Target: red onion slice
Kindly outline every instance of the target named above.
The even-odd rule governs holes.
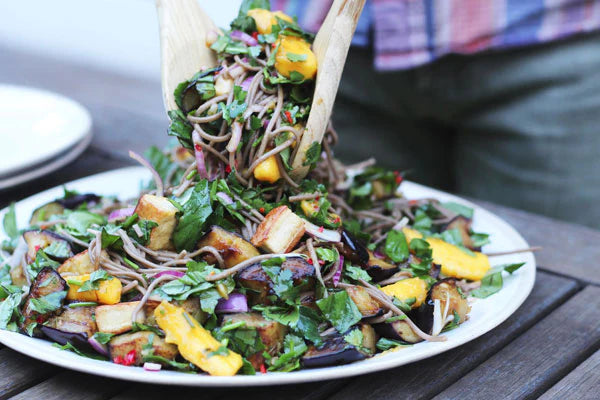
[[[223,192],[217,192],[216,195],[218,197],[226,204],[231,204],[234,202],[232,198],[230,196]]]
[[[249,75],[241,84],[241,86],[244,91],[249,91],[250,85],[255,76],[256,75]]]
[[[98,352],[98,353],[107,357],[109,356],[108,349],[106,345],[99,342],[98,342],[93,336],[88,339],[88,343],[94,348],[94,350]]]
[[[238,293],[230,293],[228,299],[220,298],[215,309],[216,313],[231,313],[248,312],[248,305],[246,296],[242,294]]]
[[[185,273],[181,271],[162,271],[157,274],[153,276],[156,279],[162,276],[168,275],[177,277],[178,278],[184,277]]]
[[[154,179],[157,190],[157,195],[162,197],[164,193],[164,185],[159,173],[155,170],[151,163],[139,154],[130,150],[128,155],[133,159],[137,161],[142,165],[148,169],[149,169]]]
[[[130,216],[134,213],[135,209],[135,207],[128,207],[126,208],[118,209],[113,211],[109,214],[108,219],[109,222],[113,222],[119,220],[124,219]]]
[[[332,279],[334,285],[336,288],[340,280],[343,269],[344,263],[344,257],[340,254],[336,272],[335,273]]]
[[[335,230],[327,229],[322,228],[324,227],[319,227],[306,220],[304,220],[305,227],[306,233],[313,237],[320,239],[324,241],[333,242],[341,242],[341,235],[339,231]]]
[[[233,39],[241,41],[247,45],[250,46],[256,46],[258,45],[258,41],[251,36],[247,34],[244,32],[237,30],[235,30],[230,33],[230,37]]]

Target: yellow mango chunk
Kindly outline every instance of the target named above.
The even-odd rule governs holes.
[[[278,42],[279,48],[275,57],[275,68],[283,76],[290,78],[292,72],[298,72],[306,79],[314,79],[317,71],[317,60],[315,55],[310,48],[310,44],[300,37],[292,36],[280,35]]]
[[[184,358],[211,375],[218,376],[234,376],[242,365],[242,356],[230,350],[224,355],[210,353],[218,350],[223,345],[212,336],[210,332],[203,328],[200,323],[196,320],[182,308],[163,301],[154,311],[155,320],[166,335],[165,342],[177,345],[180,353]]]
[[[396,297],[398,300],[405,301],[411,298],[415,298],[415,303],[411,306],[414,308],[420,306],[426,298],[427,294],[427,283],[423,280],[419,278],[408,278],[410,279],[405,279],[392,284],[381,287],[381,290],[388,295]]]
[[[72,276],[65,277],[69,285],[69,289],[66,296],[67,300],[87,301],[96,302],[100,304],[105,304],[110,305],[119,303],[121,298],[122,285],[120,281],[116,278],[100,281],[98,290],[94,290],[79,292],[78,291],[81,286],[74,282],[78,282],[82,284],[90,279],[90,274],[84,274],[86,275]]]
[[[255,179],[264,182],[274,183],[281,178],[281,176],[277,162],[274,155],[269,157],[257,165],[253,172]]]
[[[437,238],[427,238],[426,240],[429,244],[432,250],[432,257],[434,263],[441,265],[441,273],[448,277],[454,277],[460,279],[481,280],[490,268],[489,258],[484,254],[479,252],[473,252],[474,255],[469,254],[458,247]],[[408,242],[415,238],[422,238],[422,234],[415,230],[408,228],[404,228],[403,231]]]
[[[280,11],[271,12],[270,10],[262,9],[252,9],[247,12],[247,15],[253,18],[254,20],[259,34],[270,34],[272,31],[272,26],[277,25],[277,21],[276,17],[289,22],[293,22],[293,19],[289,16]]]

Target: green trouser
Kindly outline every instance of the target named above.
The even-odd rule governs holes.
[[[363,49],[353,49],[349,55],[333,115],[334,125],[341,138],[335,152],[342,160],[354,162],[374,156],[381,165],[407,172],[407,179],[473,197],[600,228],[600,34],[590,34],[551,44],[471,55],[450,55],[422,67],[403,71],[377,72],[372,68],[372,53]]]

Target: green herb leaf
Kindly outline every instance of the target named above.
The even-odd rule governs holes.
[[[182,206],[183,212],[179,220],[173,235],[173,242],[177,251],[186,250],[192,250],[204,232],[204,224],[213,211],[211,204],[208,181],[203,179],[192,188],[187,190],[184,194],[182,198],[178,199],[178,203]]]
[[[307,59],[307,54],[299,54],[288,52],[286,54],[287,59],[292,62],[299,62],[306,61]]]
[[[459,215],[461,215],[469,219],[473,218],[474,213],[474,209],[470,207],[458,203],[452,202],[442,202],[441,206],[449,210],[454,212]]]
[[[14,239],[18,238],[19,234],[17,227],[16,220],[15,204],[13,201],[8,208],[8,210],[4,216],[3,221],[3,228],[5,232],[9,238]]]
[[[78,290],[78,292],[83,292],[95,290],[99,289],[100,282],[114,279],[114,277],[108,274],[105,270],[100,269],[95,271],[90,274],[90,279],[84,282],[82,286]]]
[[[347,331],[352,326],[361,320],[362,316],[356,305],[349,296],[346,291],[340,291],[317,301],[317,305],[323,314],[332,324],[338,332],[343,333]]]
[[[112,338],[115,335],[111,333],[97,332],[96,331],[93,336],[94,339],[101,344],[107,344]]]
[[[348,343],[354,346],[359,349],[362,348],[363,340],[363,335],[360,329],[354,329],[344,336],[344,340]]]
[[[485,298],[501,290],[503,285],[503,280],[501,272],[497,272],[492,274],[484,276],[481,281],[481,286],[470,293],[471,296],[479,298]]]
[[[60,291],[58,292],[54,292],[42,297],[38,298],[30,298],[29,305],[29,309],[36,312],[40,314],[44,314],[55,311],[61,307],[68,291]]]
[[[397,263],[402,262],[408,259],[409,253],[409,249],[407,241],[405,236],[403,232],[398,230],[392,230],[388,232],[385,243],[385,247],[384,249],[387,256],[393,261]]]
[[[315,164],[319,159],[321,152],[321,145],[319,142],[315,141],[309,146],[305,154],[305,159],[303,165],[305,166],[309,166]]]
[[[284,351],[271,365],[268,370],[271,371],[290,372],[300,367],[300,358],[308,349],[304,341],[300,338],[291,334],[287,334],[284,340]]]
[[[376,344],[376,348],[382,351],[384,351],[392,349],[401,346],[409,346],[411,345],[400,341],[384,338],[380,338]]]

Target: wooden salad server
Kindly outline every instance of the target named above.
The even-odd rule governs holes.
[[[216,54],[206,45],[206,35],[212,31],[219,31],[212,20],[202,9],[196,0],[156,0],[156,5],[159,21],[161,56],[161,75],[163,98],[166,111],[178,109],[174,97],[174,91],[178,84],[189,79],[201,69],[215,66],[217,62]]]
[[[291,176],[296,180],[302,179],[309,172],[309,167],[304,165],[306,152],[313,142],[321,143],[329,121],[349,48],[359,18],[366,0],[334,0],[323,24],[317,34],[312,47],[317,59],[317,74],[313,99],[305,131],[301,139],[299,150],[293,162]]]
[[[294,179],[299,180],[308,173],[309,167],[303,165],[306,152],[314,142],[321,143],[327,127],[352,37],[366,0],[334,0],[330,10],[313,43],[313,50],[317,59],[318,69],[313,100],[306,128],[299,145],[299,150],[293,164],[291,174]],[[156,5],[159,18],[161,50],[161,75],[164,103],[167,111],[177,109],[173,93],[179,83],[188,79],[202,68],[212,67],[217,64],[216,55],[206,44],[206,36],[209,32],[218,30],[214,23],[203,11],[196,0],[157,0]]]

